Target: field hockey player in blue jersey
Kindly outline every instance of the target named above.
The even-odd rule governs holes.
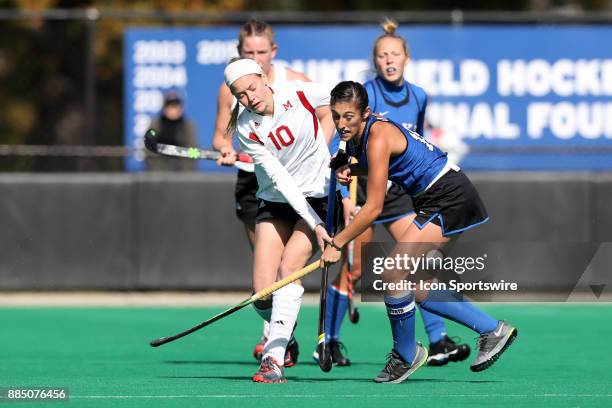
[[[461,233],[488,221],[487,212],[475,188],[459,167],[449,161],[445,153],[425,140],[420,135],[384,118],[372,114],[364,85],[351,81],[345,81],[338,84],[331,92],[332,117],[341,139],[347,142],[347,151],[358,159],[358,164],[341,166],[335,175],[341,184],[348,185],[352,176],[368,175],[366,201],[351,223],[329,241],[321,258],[322,264],[328,265],[339,261],[343,247],[366,230],[379,216],[384,206],[387,183],[390,180],[401,186],[412,197],[416,217],[397,241],[401,243],[414,243],[417,249],[424,244],[441,249],[458,238]],[[413,291],[389,288],[385,291],[384,298],[393,338],[393,347],[385,367],[374,380],[380,383],[401,383],[427,361],[428,351],[416,341],[414,326],[415,302],[428,312],[450,319],[479,333],[477,345],[478,353],[470,368],[474,371],[482,371],[493,365],[517,336],[517,330],[503,320],[495,319],[452,291],[428,291],[422,288]],[[384,283],[396,283],[406,277],[406,271],[393,270],[382,274]],[[410,256],[420,256],[420,249]]]
[[[423,135],[427,96],[423,88],[404,80],[404,69],[410,58],[408,45],[405,39],[396,33],[398,24],[387,18],[381,25],[384,33],[375,40],[373,48],[373,62],[378,75],[364,84],[372,112],[400,124],[404,128]],[[329,345],[334,363],[339,366],[349,366],[351,361],[343,354],[344,345],[340,340],[341,327],[347,313],[349,292],[361,277],[361,245],[373,240],[375,226],[383,224],[394,240],[399,241],[401,236],[412,223],[415,217],[411,198],[402,187],[394,183],[388,183],[383,209],[378,218],[353,241],[352,266],[349,273],[348,259],[344,261],[339,275],[328,289],[326,315],[326,325],[329,329],[326,333],[326,341]],[[428,365],[442,366],[451,361],[456,362],[465,360],[471,354],[468,344],[458,344],[448,335],[444,321],[441,317],[419,307],[429,341]],[[367,177],[358,177],[357,207],[349,200],[343,200],[346,220],[353,217],[366,200]]]

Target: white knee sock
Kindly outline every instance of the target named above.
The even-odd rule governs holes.
[[[273,302],[272,313],[270,323],[270,333],[264,351],[264,357],[272,355],[279,365],[284,365],[284,359],[286,346],[290,339],[298,315],[302,300],[304,290],[302,286],[292,283],[280,289],[273,294]]]

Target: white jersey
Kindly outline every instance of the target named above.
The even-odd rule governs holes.
[[[241,148],[253,158],[255,165],[255,171],[259,187],[257,197],[268,201],[289,203],[293,208],[313,229],[321,220],[308,204],[305,197],[326,197],[330,173],[329,166],[330,156],[325,136],[314,110],[321,106],[329,105],[329,93],[327,88],[315,83],[298,81],[291,81],[269,87],[273,91],[274,109],[274,116],[262,116],[245,109],[238,118],[237,124],[238,138]]]

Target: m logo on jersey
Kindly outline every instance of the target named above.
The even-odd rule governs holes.
[[[281,105],[285,108],[285,111],[288,111],[290,107],[291,109],[292,107],[292,106],[289,100],[287,100],[287,102]]]

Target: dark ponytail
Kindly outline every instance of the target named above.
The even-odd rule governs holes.
[[[236,128],[239,114],[239,107],[240,103],[236,100],[236,102],[233,109],[232,110],[229,122],[228,123],[226,130],[226,135],[232,135],[234,132]]]
[[[225,131],[226,135],[233,135],[237,125],[237,121],[239,114],[239,101],[234,98],[236,102],[231,112],[231,116]],[[228,65],[234,62],[246,58],[238,57],[232,57],[227,64]]]
[[[340,102],[356,103],[361,114],[364,113],[369,104],[368,96],[364,86],[357,82],[351,81],[343,81],[336,85],[331,92],[330,105],[334,105]]]

